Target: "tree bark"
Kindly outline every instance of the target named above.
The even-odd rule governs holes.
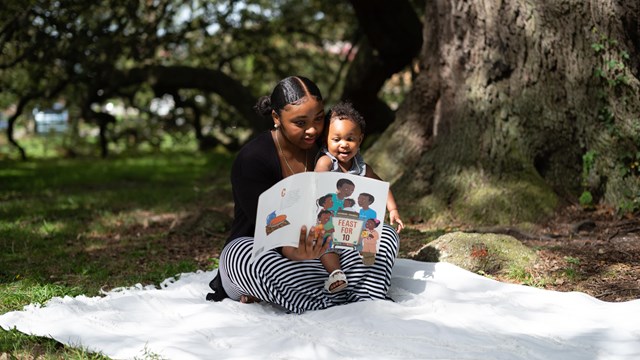
[[[12,116],[8,120],[8,124],[6,132],[8,141],[19,151],[21,160],[26,162],[27,158],[26,153],[24,149],[17,141],[14,137],[15,120],[22,114],[27,103],[33,99],[29,96],[24,96],[26,97],[21,98],[16,106],[16,110]]]
[[[241,123],[257,132],[266,130],[271,126],[265,120],[253,111],[257,98],[250,93],[249,89],[240,82],[232,78],[221,71],[212,69],[181,66],[150,66],[141,68],[136,68],[126,72],[116,73],[110,80],[110,86],[116,89],[122,87],[144,83],[149,83],[154,89],[157,94],[163,93],[172,94],[181,89],[198,89],[203,91],[217,93],[241,115]]]
[[[453,218],[483,224],[501,224],[537,220],[554,210],[560,197],[575,199],[584,190],[591,190],[606,203],[619,206],[626,201],[640,201],[640,188],[638,177],[623,159],[625,152],[639,158],[640,132],[637,125],[638,107],[638,2],[547,0],[532,2],[524,0],[502,1],[438,0],[427,2],[419,74],[410,94],[399,110],[395,122],[366,155],[382,177],[396,181],[393,187],[410,212],[428,219],[449,221]],[[588,150],[597,153],[595,163],[586,169],[582,157]],[[609,70],[611,60],[621,64],[623,69]],[[606,48],[596,53],[593,45],[603,43]],[[604,69],[606,76],[594,77],[596,69]],[[602,112],[609,112],[611,116],[603,120]]]
[[[383,101],[378,98],[378,94],[387,79],[410,64],[413,59],[417,56],[422,45],[421,23],[415,11],[407,0],[389,2],[384,0],[350,0],[355,12],[361,29],[366,36],[366,40],[362,41],[346,76],[341,99],[350,101],[359,112],[363,115],[367,122],[367,133],[381,133],[394,120],[394,113]]]

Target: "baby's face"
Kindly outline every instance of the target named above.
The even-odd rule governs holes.
[[[363,134],[361,129],[355,122],[350,119],[331,118],[327,138],[327,150],[342,164],[346,164],[350,162],[353,157],[357,154],[363,139]]]

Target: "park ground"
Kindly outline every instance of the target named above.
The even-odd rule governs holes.
[[[55,296],[98,295],[103,291],[125,286],[158,284],[163,280],[181,273],[215,269],[220,251],[226,239],[232,219],[233,206],[228,178],[233,156],[227,153],[197,154],[188,152],[148,154],[97,159],[85,158],[20,161],[0,161],[0,313],[17,310],[28,304],[43,303]],[[640,223],[637,216],[623,216],[607,208],[584,209],[576,205],[565,205],[546,221],[521,229],[513,227],[475,228],[467,224],[450,224],[445,228],[432,226],[427,222],[412,221],[410,214],[403,214],[407,228],[402,231],[399,257],[410,258],[412,253],[443,234],[454,231],[505,233],[516,237],[539,255],[536,263],[529,268],[485,275],[501,281],[560,291],[581,291],[604,301],[617,302],[640,299]],[[0,358],[25,358],[104,359],[98,355],[63,346],[52,340],[27,336],[18,331],[0,331]]]
[[[476,228],[463,224],[445,229],[432,229],[426,223],[410,224],[401,235],[400,257],[410,258],[412,253],[424,246],[427,242],[448,231],[476,231],[502,233],[516,237],[538,253],[538,262],[524,274],[505,273],[487,274],[497,280],[512,283],[518,283],[558,291],[580,291],[604,301],[617,302],[640,299],[640,222],[637,218],[620,216],[610,209],[583,210],[579,205],[569,205],[558,210],[556,214],[548,220],[525,231],[512,227]],[[133,231],[149,231],[174,234],[169,237],[159,238],[175,257],[190,257],[198,260],[205,267],[209,259],[217,257],[225,238],[225,232],[212,234],[204,230],[197,237],[189,230],[189,238],[183,238],[179,232],[170,230],[171,226],[182,228],[188,223],[202,229],[211,228],[202,215],[180,219],[171,213],[163,216],[152,216],[142,223],[154,225],[144,225]],[[221,212],[202,209],[201,214],[215,214],[219,217]]]

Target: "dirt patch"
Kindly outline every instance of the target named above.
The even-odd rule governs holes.
[[[582,291],[601,300],[618,302],[640,298],[640,222],[637,214],[622,218],[610,209],[603,208],[587,211],[578,206],[570,206],[559,211],[557,215],[534,233],[538,238],[523,239],[523,243],[538,250],[540,261],[534,271],[535,276],[545,280],[542,285],[546,288],[561,291]]]
[[[559,291],[581,291],[604,301],[619,302],[640,298],[640,227],[639,214],[623,217],[617,215],[613,210],[605,208],[586,210],[579,206],[571,205],[560,210],[544,224],[538,225],[529,224],[520,228],[514,227],[476,228],[460,225],[459,230],[474,232],[488,232],[508,234],[521,240],[523,244],[535,250],[539,258],[535,265],[524,274],[502,274],[493,276],[498,280],[513,283],[519,283]],[[426,225],[416,225],[424,229]]]

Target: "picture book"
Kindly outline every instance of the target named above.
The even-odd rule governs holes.
[[[389,188],[388,182],[350,174],[333,172],[305,172],[286,177],[259,196],[254,243],[251,261],[255,260],[268,250],[283,246],[298,247],[300,230],[304,224],[310,232],[323,230],[323,243],[328,241],[330,248],[360,251],[363,257],[374,258],[379,248],[379,239],[386,210],[386,205]]]

